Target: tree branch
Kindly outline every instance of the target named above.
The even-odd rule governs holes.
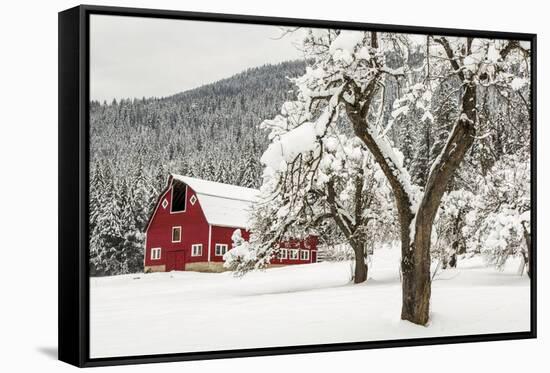
[[[441,37],[439,38],[433,37],[434,42],[438,43],[442,46],[450,61],[452,68],[462,81],[465,79],[464,74],[461,67],[457,61],[453,51],[448,41],[445,37]]]

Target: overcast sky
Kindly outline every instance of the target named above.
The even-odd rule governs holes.
[[[100,101],[124,98],[166,96],[225,78],[251,67],[294,59],[301,58],[301,54],[294,44],[300,36],[296,35],[275,40],[282,34],[278,27],[254,25],[131,17],[92,15],[90,23],[90,79],[91,99]]]

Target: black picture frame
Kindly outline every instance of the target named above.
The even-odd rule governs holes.
[[[537,38],[536,34],[410,26],[389,25],[334,21],[203,13],[153,9],[145,9],[81,5],[59,13],[59,165],[59,238],[58,301],[59,309],[58,322],[59,360],[81,367],[228,358],[381,348],[536,338],[537,332],[537,321],[536,178],[536,76]],[[370,30],[419,34],[432,33],[449,36],[471,36],[489,38],[524,40],[532,43],[531,76],[531,122],[531,186],[532,206],[531,213],[532,235],[531,278],[531,331],[522,332],[361,342],[204,352],[182,353],[104,358],[89,358],[89,299],[88,230],[89,122],[89,18],[91,14],[147,17],[269,25],[338,28],[354,30]]]

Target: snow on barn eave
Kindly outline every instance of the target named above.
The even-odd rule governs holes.
[[[207,221],[210,225],[225,227],[246,228],[248,225],[249,215],[253,204],[259,196],[259,190],[248,188],[190,177],[175,174],[171,174],[172,178],[189,186],[195,192],[203,212]]]

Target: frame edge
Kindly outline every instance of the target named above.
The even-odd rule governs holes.
[[[386,25],[351,22],[212,13],[189,12],[173,10],[144,9],[88,5],[81,5],[59,13],[59,68],[58,72],[59,98],[59,203],[59,244],[58,271],[59,309],[58,320],[59,360],[80,367],[89,367],[229,358],[357,350],[376,348],[407,347],[447,344],[498,341],[536,338],[536,183],[534,183],[536,167],[536,34],[474,30],[451,29],[434,27]],[[83,217],[86,210],[86,178],[84,165],[87,161],[86,108],[88,96],[82,92],[88,89],[86,52],[88,45],[85,17],[89,14],[104,14],[123,13],[119,15],[151,17],[265,24],[290,24],[301,23],[313,27],[332,25],[351,29],[368,27],[384,31],[399,29],[403,32],[426,33],[437,31],[444,35],[474,34],[480,37],[491,35],[503,39],[512,38],[532,41],[532,47],[532,170],[533,230],[533,277],[531,283],[531,296],[532,315],[530,331],[514,333],[500,333],[491,335],[442,337],[436,338],[305,346],[292,346],[246,350],[214,351],[203,353],[183,353],[141,356],[128,356],[93,359],[89,357],[86,342],[89,318],[87,314],[88,298],[85,275],[87,267],[86,245],[82,242],[87,239],[86,222]]]
[[[69,364],[82,367],[84,363],[81,322],[83,293],[80,280],[82,251],[79,243],[80,207],[80,185],[79,156],[82,151],[79,140],[81,123],[80,116],[81,60],[80,56],[81,42],[81,7],[75,7],[58,13],[58,205],[58,359]]]

